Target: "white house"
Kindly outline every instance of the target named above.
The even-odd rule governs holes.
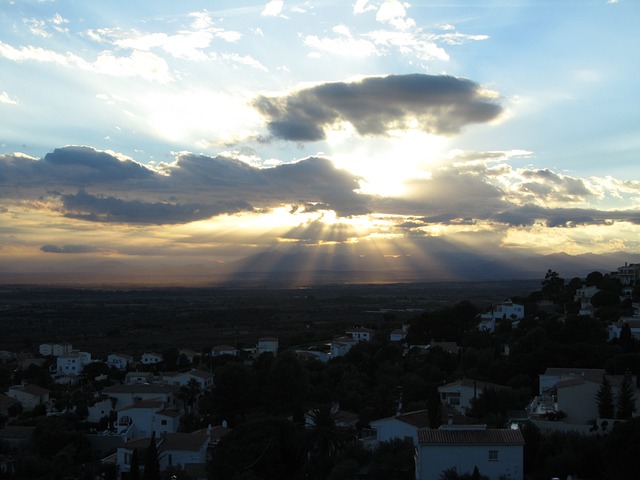
[[[403,325],[402,328],[392,330],[389,337],[390,342],[403,342],[406,338],[406,336],[408,332],[408,325]]]
[[[363,438],[363,444],[370,448],[374,448],[380,442],[385,442],[394,439],[411,439],[414,445],[418,445],[418,430],[429,427],[429,423],[427,410],[417,410],[419,411],[409,412],[386,418],[372,421],[370,423],[370,429],[366,431],[369,434]]]
[[[177,399],[176,395],[178,388],[173,386],[158,384],[130,384],[128,385],[116,385],[103,389],[102,393],[110,397],[115,399],[115,408],[117,412],[142,400],[161,399],[168,408],[177,408]]]
[[[117,370],[122,370],[126,369],[129,365],[133,363],[133,357],[125,354],[114,353],[108,355],[107,360],[107,365],[112,368],[119,369]]]
[[[56,360],[58,375],[72,376],[81,374],[85,366],[91,363],[91,354],[87,352],[72,351],[72,352],[59,355]]]
[[[514,303],[510,298],[504,301],[495,305],[492,310],[493,315],[496,320],[505,319],[514,321],[523,319],[525,311],[523,305]]]
[[[336,338],[332,340],[329,346],[330,348],[330,358],[336,358],[341,357],[347,354],[352,347],[357,344],[357,340],[356,340],[349,336],[342,336]]]
[[[214,375],[212,373],[197,369],[193,369],[188,372],[176,372],[166,373],[163,375],[163,379],[167,384],[179,387],[188,385],[191,380],[195,380],[203,391],[206,390],[211,390],[213,386]]]
[[[88,416],[86,420],[88,422],[96,423],[100,421],[103,417],[107,416],[107,418],[113,409],[114,411],[113,404],[114,403],[109,397],[103,397],[97,399],[94,404],[88,407]]]
[[[370,341],[374,338],[375,331],[371,329],[362,327],[357,327],[347,330],[345,333],[349,336],[355,340],[359,342],[364,341]]]
[[[617,276],[622,286],[635,286],[640,278],[640,264],[627,264],[625,261],[625,265],[617,268],[618,272]]]
[[[147,352],[142,355],[141,359],[141,363],[146,365],[155,364],[161,363],[163,360],[163,358],[161,354],[153,352]]]
[[[517,429],[449,429],[445,428],[435,429],[426,429],[419,429],[415,460],[415,480],[439,480],[444,470],[453,469],[459,474],[472,473],[476,466],[480,474],[492,479],[505,478],[513,480],[523,480],[523,448],[525,443],[521,431]]]
[[[455,409],[458,413],[465,414],[471,407],[471,401],[480,396],[485,389],[502,390],[509,389],[509,387],[470,379],[463,379],[438,387],[438,391],[440,395],[441,402]]]
[[[168,432],[172,433],[177,432],[180,424],[180,413],[166,408],[166,403],[160,399],[152,399],[150,400],[143,400],[135,403],[118,411],[118,416],[117,429],[133,427],[131,432],[132,438],[150,437],[153,432],[157,434]]]
[[[587,378],[595,382],[600,383],[603,377],[607,372],[603,369],[592,369],[570,368],[562,368],[550,367],[545,370],[544,374],[539,374],[539,395],[548,395],[553,393],[552,391],[559,382],[579,378]]]
[[[586,286],[576,290],[574,297],[574,301],[580,303],[579,315],[593,315],[595,311],[594,307],[591,303],[591,299],[596,293],[600,291],[596,286],[590,285],[592,286]]]
[[[162,471],[166,470],[169,466],[183,467],[196,464],[205,465],[207,460],[207,452],[210,440],[210,436],[206,431],[195,433],[166,433],[161,435],[161,442],[159,447],[160,469]]]
[[[551,391],[556,394],[556,410],[562,412],[566,415],[563,421],[568,424],[581,425],[590,424],[599,417],[598,406],[596,395],[602,384],[604,375],[598,378],[594,373],[590,375],[578,376],[563,379],[554,384]],[[614,406],[624,379],[624,375],[606,375],[611,387]],[[636,378],[632,377],[632,386],[634,390],[636,405],[636,411],[640,413],[640,390],[636,386]]]
[[[58,356],[66,354],[72,352],[73,348],[71,344],[59,344],[41,344],[39,347],[39,353],[45,356]]]
[[[477,328],[481,331],[486,331],[490,333],[494,333],[496,328],[496,320],[492,313],[484,313],[476,315],[476,320],[479,322]]]
[[[276,356],[278,349],[278,339],[274,337],[263,337],[258,340],[256,350],[258,355],[265,353],[271,353]]]
[[[27,385],[15,385],[10,387],[7,393],[8,396],[13,398],[20,403],[25,411],[33,410],[37,405],[41,404],[48,405],[49,401],[50,390],[35,385],[29,384]]]
[[[153,373],[144,371],[137,371],[133,372],[128,372],[125,376],[125,384],[151,383],[153,379]]]
[[[216,356],[229,355],[234,356],[238,355],[239,351],[234,347],[227,345],[220,345],[213,347],[211,351],[211,355],[215,357]]]
[[[620,338],[620,334],[625,324],[629,327],[631,334],[636,340],[640,340],[640,317],[623,317],[616,322],[611,324],[609,327],[609,340]]]

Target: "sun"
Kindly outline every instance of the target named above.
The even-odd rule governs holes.
[[[331,157],[337,167],[345,169],[358,176],[362,177],[360,188],[360,193],[393,197],[402,196],[406,191],[405,182],[411,179],[430,178],[429,169],[437,158],[442,156],[448,143],[446,138],[415,131],[403,132],[390,132],[389,137],[369,139],[365,142],[349,142],[350,133],[343,129],[339,131],[332,131],[328,136],[328,142],[332,148]]]

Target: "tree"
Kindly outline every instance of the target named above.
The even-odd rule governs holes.
[[[612,388],[610,383],[606,375],[603,375],[603,379],[600,387],[596,394],[596,398],[598,406],[598,413],[600,418],[610,419],[614,417],[614,406]]]
[[[138,450],[134,448],[131,458],[129,480],[140,480],[140,472],[139,457]]]
[[[549,269],[545,275],[545,278],[542,283],[542,288],[541,290],[544,297],[545,298],[555,303],[559,300],[561,295],[564,288],[565,280],[560,277],[558,273]]]
[[[200,385],[195,378],[191,378],[186,385],[182,386],[178,394],[179,398],[183,401],[188,408],[188,410],[191,414],[193,408],[195,404],[197,412],[197,401],[200,394],[202,390]]]
[[[311,427],[306,431],[307,443],[307,454],[318,454],[325,457],[333,457],[341,450],[346,441],[346,437],[336,424],[335,419],[335,413],[331,404],[324,404],[311,410],[309,415],[312,422]]]
[[[160,471],[158,454],[155,435],[155,431],[151,437],[149,445],[145,451],[145,462],[144,467],[143,480],[160,480]]]
[[[427,399],[427,412],[429,424],[429,428],[436,429],[441,425],[442,421],[442,407],[439,393],[436,387],[433,387]]]
[[[634,388],[631,381],[631,375],[627,372],[624,376],[618,395],[616,405],[616,418],[625,420],[631,418],[636,409],[635,400]]]

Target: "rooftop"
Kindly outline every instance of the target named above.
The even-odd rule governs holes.
[[[524,445],[525,442],[521,430],[513,429],[428,429],[425,428],[418,431],[419,444],[436,445]]]

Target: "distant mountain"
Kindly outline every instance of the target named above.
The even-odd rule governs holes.
[[[640,255],[620,252],[599,255],[591,254],[573,256],[566,254],[540,255],[495,254],[489,255],[450,248],[418,258],[414,256],[356,255],[335,254],[328,251],[311,250],[297,253],[262,252],[228,264],[212,265],[157,265],[150,267],[130,264],[124,260],[69,265],[65,268],[51,268],[46,271],[25,272],[6,269],[0,271],[0,284],[103,285],[179,285],[190,286],[207,285],[260,286],[286,287],[329,284],[435,282],[470,281],[543,280],[547,270],[551,269],[567,280],[576,277],[583,277],[594,271],[608,273],[627,263],[640,263]]]

